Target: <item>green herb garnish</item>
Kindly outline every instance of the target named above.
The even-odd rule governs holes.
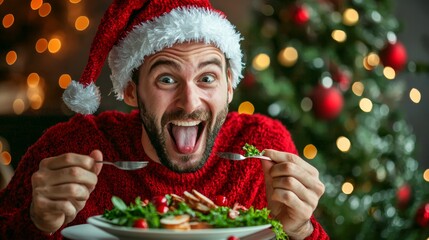
[[[261,152],[254,146],[250,144],[246,143],[245,144],[242,148],[244,151],[245,149],[245,154],[243,154],[247,157],[255,156],[260,155],[264,154],[263,153],[263,151]]]

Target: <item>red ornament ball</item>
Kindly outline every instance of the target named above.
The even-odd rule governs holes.
[[[425,228],[429,227],[429,203],[425,203],[417,210],[416,215],[416,221],[419,226],[423,228]]]
[[[303,25],[309,21],[309,14],[307,8],[303,5],[297,5],[299,6],[295,6],[292,10],[292,18],[293,22],[297,25]]]
[[[318,85],[312,92],[310,97],[313,103],[313,109],[314,113],[318,118],[328,120],[332,119],[338,116],[343,108],[344,102],[343,96],[340,91],[336,88],[332,87],[330,88],[326,88],[322,85]]]
[[[407,61],[407,52],[403,44],[399,42],[395,42],[397,43],[389,43],[381,50],[380,55],[381,60],[384,66],[388,66],[393,68],[395,71],[399,71],[403,69]]]
[[[403,209],[407,207],[408,206],[412,196],[412,188],[407,183],[399,188],[398,189],[396,193],[397,205],[399,209]]]

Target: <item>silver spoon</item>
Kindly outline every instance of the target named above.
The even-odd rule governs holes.
[[[146,161],[118,161],[114,162],[102,161],[95,161],[95,163],[98,163],[112,165],[122,170],[135,170],[143,168],[146,166],[147,166],[148,162]]]

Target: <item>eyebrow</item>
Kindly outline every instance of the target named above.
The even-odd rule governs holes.
[[[221,70],[222,68],[222,64],[220,60],[216,58],[212,58],[212,59],[199,63],[198,67],[201,68],[206,67],[204,66],[213,65],[211,64],[218,66]]]
[[[159,66],[164,65],[170,66],[176,69],[176,70],[180,70],[181,68],[181,66],[175,62],[167,59],[161,59],[159,60],[158,60],[152,64],[149,70],[149,73]],[[198,64],[198,68],[200,69],[209,65],[213,65],[218,66],[221,70],[222,68],[222,64],[220,60],[216,58],[213,58],[206,61],[204,61]]]
[[[176,69],[176,70],[180,70],[181,69],[180,65],[173,61],[165,59],[161,59],[159,60],[158,60],[152,64],[149,70],[149,74],[154,69],[159,66],[163,65],[167,65],[172,67]]]

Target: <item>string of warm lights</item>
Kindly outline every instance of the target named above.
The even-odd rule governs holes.
[[[46,88],[46,80],[36,72],[31,72],[24,79],[26,80],[25,89],[17,93],[15,98],[12,102],[11,108],[14,114],[19,115],[23,114],[29,108],[36,111],[42,108],[45,102]],[[54,32],[49,36],[45,36],[38,38],[35,42],[34,49],[37,54],[49,53],[52,54],[60,54],[63,47],[66,42]],[[28,7],[33,11],[37,11],[39,17],[47,20],[49,16],[55,10],[50,3],[39,0],[31,0]],[[19,52],[23,50],[11,49],[6,53],[4,61],[12,68],[16,65],[25,60],[24,54]],[[7,140],[0,137],[0,164],[6,165],[10,165],[12,160]],[[72,22],[75,30],[80,32],[87,30],[90,24],[90,19],[86,16],[75,12],[76,16]],[[13,29],[17,22],[14,13],[6,13],[2,19],[2,27],[5,29]],[[66,89],[72,79],[71,75],[64,72],[58,79],[58,86],[62,89]],[[82,0],[69,0],[69,3],[74,5],[79,4]],[[4,1],[0,0],[0,5],[2,5]]]
[[[44,79],[37,73],[30,73],[27,77],[27,98],[17,97],[13,102],[12,108],[15,114],[20,115],[29,107],[34,110],[42,108],[44,101],[44,89],[42,86],[44,83]],[[60,52],[62,48],[63,42],[61,38],[53,36],[51,37],[42,37],[37,40],[35,44],[35,51],[39,54],[47,52],[52,54],[56,54]],[[49,16],[54,9],[52,8],[51,4],[42,0],[32,0],[29,7],[34,11],[37,11],[40,17],[45,18]],[[75,18],[74,27],[77,31],[84,31],[89,27],[90,21],[88,17],[83,15],[80,15]],[[6,55],[5,60],[8,65],[12,66],[19,61],[19,54],[16,50],[11,49]],[[8,13],[3,18],[2,25],[5,29],[12,28],[15,23],[15,18],[13,13]],[[64,90],[70,83],[72,78],[69,74],[62,74],[58,80],[58,86]],[[80,0],[70,0],[70,4],[77,4],[81,2]]]

